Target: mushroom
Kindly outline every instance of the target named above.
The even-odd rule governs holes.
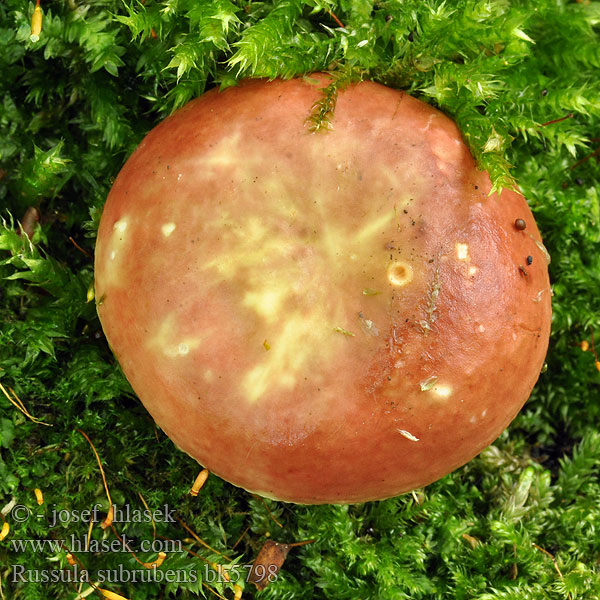
[[[95,261],[96,296],[103,329],[118,361],[141,401],[173,442],[214,474],[265,497],[300,503],[345,503],[387,498],[427,485],[469,461],[505,429],[529,397],[545,359],[551,321],[550,284],[539,231],[523,196],[511,190],[491,194],[489,174],[479,171],[455,124],[439,111],[401,91],[366,81],[341,89],[328,127],[315,132],[310,117],[331,79],[319,74],[286,81],[251,80],[224,91],[211,90],[163,121],[148,134],[120,172],[106,202],[99,229]]]

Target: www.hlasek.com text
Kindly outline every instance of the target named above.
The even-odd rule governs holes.
[[[86,553],[112,553],[151,552],[156,553],[163,552],[170,554],[184,551],[182,542],[178,540],[148,539],[137,541],[124,534],[118,539],[93,539],[86,534],[81,537],[73,535],[64,539],[16,539],[10,540],[9,546],[12,552],[20,554],[28,552],[55,554],[65,549],[75,554]]]

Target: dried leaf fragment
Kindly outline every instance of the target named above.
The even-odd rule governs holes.
[[[477,538],[466,533],[463,533],[461,537],[467,542],[469,543],[472,549],[475,549],[480,543],[480,542]]]
[[[26,235],[28,239],[32,239],[35,229],[36,225],[40,222],[40,212],[36,207],[30,206],[26,211],[21,222],[21,227],[22,233]]]
[[[255,584],[259,590],[263,590],[271,582],[275,580],[278,572],[285,560],[290,549],[290,545],[276,542],[272,540],[267,540],[262,547],[257,556],[248,575],[248,581]]]

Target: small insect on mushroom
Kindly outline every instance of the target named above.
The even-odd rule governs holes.
[[[526,259],[527,265],[531,265],[533,261],[533,257],[530,255],[528,255]]]
[[[522,219],[520,218],[515,220],[514,225],[516,229],[521,231],[526,229],[526,222]]]

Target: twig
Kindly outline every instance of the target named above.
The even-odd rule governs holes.
[[[281,528],[283,528],[283,526],[274,516],[270,510],[267,504],[263,498],[257,495],[254,495],[255,498],[261,501],[268,513],[272,520]]]
[[[249,530],[250,528],[250,526],[248,526],[242,533],[232,547],[231,550],[234,550],[236,547],[238,545]]]
[[[225,567],[214,562],[208,559],[197,553],[188,547],[183,545],[183,549],[191,555],[203,561],[208,564],[211,568],[225,579],[225,581],[230,582],[231,580],[227,572]],[[167,537],[163,539],[168,539]]]
[[[94,583],[90,582],[90,587],[86,590],[83,592],[79,592],[78,594],[74,600],[83,600],[89,596],[97,590],[97,584],[92,584]]]
[[[559,118],[546,122],[541,125],[542,127],[557,123],[573,117],[574,117],[574,113],[569,113],[569,114],[561,118]]]
[[[152,511],[150,509],[147,503],[141,493],[142,492],[138,492],[138,494],[143,504],[150,515],[153,529],[153,539],[156,539],[156,526]]]
[[[72,559],[73,563],[69,563],[72,564],[76,563],[79,566],[82,571],[87,571],[86,567],[84,565],[78,557],[74,554],[72,552],[69,547],[65,544],[64,540],[59,540],[59,542],[62,547]]]
[[[79,245],[78,244],[73,238],[74,237],[69,236],[69,239],[75,247],[89,258],[93,258],[93,255]]]
[[[344,28],[346,28],[345,27],[338,17],[332,12],[334,11],[328,11],[330,15],[339,27]]]
[[[86,541],[84,550],[86,553],[88,552],[90,543],[93,526],[94,522],[93,516],[93,512],[92,510],[92,515],[90,518],[89,524]],[[81,595],[81,591],[83,586],[84,581],[82,579],[79,584],[78,589],[78,594]]]
[[[108,487],[104,471],[101,463],[100,458],[93,444],[88,436],[85,432],[78,428],[77,429],[89,443],[94,453],[98,463],[100,469],[103,482],[105,490],[109,503],[109,508],[108,513],[105,519],[101,525],[104,530],[112,524],[114,511],[113,506]]]
[[[205,587],[215,595],[221,599],[224,600],[228,600],[223,596],[221,595],[215,590],[210,586],[203,581],[202,583],[204,587]]]
[[[572,170],[574,169],[583,163],[589,160],[595,156],[599,156],[600,154],[600,147],[598,147],[598,148],[572,165],[570,168]]]
[[[558,566],[557,562],[554,556],[549,552],[535,543],[531,544],[537,549],[549,557],[550,557],[557,572],[560,578],[564,580],[564,577]],[[567,592],[567,596],[568,600],[571,600],[571,596],[569,592]]]
[[[315,543],[316,539],[308,539],[310,540],[306,540],[298,542],[287,544],[288,547],[297,547],[307,545],[314,543]]]
[[[176,516],[176,518],[181,525],[192,535],[195,540],[208,549],[214,553],[218,554],[224,558],[228,561],[231,562],[230,558],[221,552],[215,549],[210,546],[199,537],[180,517]]]
[[[0,389],[9,401],[21,412],[32,421],[37,424],[51,427],[53,425],[42,421],[32,416],[27,410],[24,404],[20,398],[16,394],[12,388],[8,387],[8,389],[14,397],[14,401],[10,396],[2,384],[0,382]]]
[[[597,354],[595,346],[594,335],[593,327],[591,326],[590,325],[591,341],[591,347],[592,351],[595,361],[595,366],[598,371],[600,371],[600,361]]]

